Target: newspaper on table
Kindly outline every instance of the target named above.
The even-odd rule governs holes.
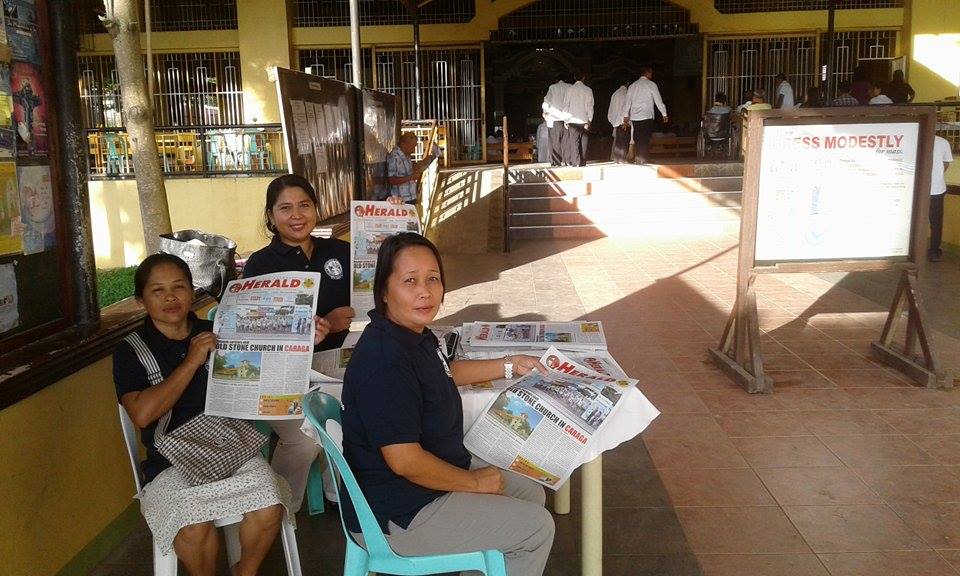
[[[245,419],[275,420],[302,418],[302,398],[308,388],[315,329],[313,319],[322,274],[313,272],[288,272],[263,275],[248,279],[235,280],[228,283],[214,319],[214,332],[218,335],[217,345],[208,367],[209,374],[205,410],[206,414]]]
[[[614,415],[623,394],[638,381],[617,375],[597,373],[552,346],[539,358],[548,370],[547,374],[531,372],[500,393],[465,435],[464,443],[468,450],[493,465],[516,472],[546,486],[556,489],[564,483],[575,468],[591,440]]]
[[[467,343],[470,347],[522,347],[544,349],[554,346],[564,350],[606,350],[606,342],[601,321],[575,321],[573,322],[474,322]]]
[[[388,237],[400,232],[420,232],[419,216],[414,206],[405,204],[396,205],[383,201],[351,201],[351,306],[361,314],[374,308],[373,293],[373,286],[378,250],[383,241]]]

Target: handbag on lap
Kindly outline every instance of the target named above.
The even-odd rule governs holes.
[[[193,486],[213,482],[229,477],[259,452],[267,437],[256,429],[249,421],[199,414],[169,433],[167,429],[173,411],[169,411],[160,418],[156,429],[154,444],[157,449],[184,477]],[[125,338],[134,350],[147,373],[150,385],[159,384],[163,379],[157,360],[138,333],[133,332]]]

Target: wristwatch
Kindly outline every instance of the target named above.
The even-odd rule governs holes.
[[[504,369],[504,378],[509,380],[513,378],[513,373],[514,365],[512,361],[507,361],[510,357],[506,357],[503,365]]]

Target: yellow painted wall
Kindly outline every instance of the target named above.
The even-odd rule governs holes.
[[[238,30],[211,30],[209,31],[160,32],[151,33],[152,47],[153,52],[222,51],[236,51],[238,44]],[[84,41],[81,45],[81,49],[84,54],[113,54],[113,48],[110,36],[106,33],[84,36]],[[145,35],[141,33],[141,49],[146,50],[146,42]]]
[[[105,358],[0,412],[0,459],[3,469],[0,479],[0,544],[1,572],[7,576],[41,576],[55,574],[129,505],[135,492],[133,479],[122,440],[109,358]]]
[[[267,185],[272,178],[252,177],[246,178],[171,179],[166,181],[166,186],[173,228],[177,230],[192,228],[226,236],[237,242],[239,253],[251,252],[266,244],[268,240],[262,224],[263,204]],[[90,181],[89,186],[95,258],[98,269],[137,265],[146,256],[136,185],[132,180],[115,181]]]
[[[907,79],[917,92],[917,101],[930,101],[939,100],[960,95],[960,3],[956,0],[913,0],[909,12],[910,23],[908,27],[911,38],[911,48]]]
[[[267,70],[274,67],[291,68],[291,54],[288,19],[286,8],[287,3],[270,0],[242,0],[237,3],[238,29],[238,44],[242,69],[244,116],[244,122],[250,124],[280,122],[280,117],[275,85],[268,77]]]

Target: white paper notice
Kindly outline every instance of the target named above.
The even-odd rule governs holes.
[[[4,264],[0,266],[0,333],[11,330],[19,325],[18,296],[17,287],[17,283],[14,264]]]
[[[918,141],[918,125],[913,123],[881,123],[877,124],[854,124],[764,127],[759,186],[755,261],[766,262],[904,257],[909,253]]]
[[[292,120],[295,136],[298,154],[303,155],[310,154],[312,150],[309,128],[307,118],[306,106],[303,100],[291,100],[290,104],[293,116]]]

